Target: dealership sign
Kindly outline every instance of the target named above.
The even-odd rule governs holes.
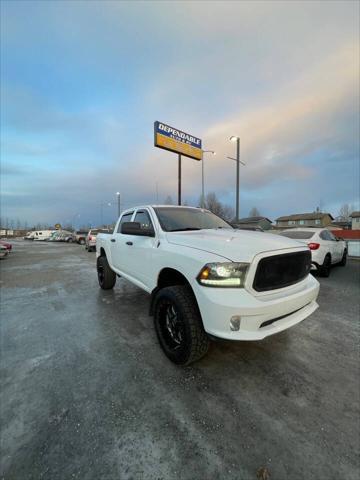
[[[160,122],[156,121],[154,124],[154,146],[161,148],[198,160],[202,160],[202,141],[198,138]]]

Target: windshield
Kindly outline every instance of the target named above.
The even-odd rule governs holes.
[[[228,229],[232,229],[231,225],[230,225],[219,217],[208,211],[194,208],[168,207],[157,207],[155,210],[162,228],[165,231],[169,232],[190,230],[213,229],[221,228]]]
[[[281,233],[280,234],[280,235],[293,239],[309,239],[313,236],[315,232],[309,231],[285,231]]]

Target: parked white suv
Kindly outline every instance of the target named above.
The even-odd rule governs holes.
[[[308,247],[290,239],[261,232],[237,230],[209,211],[190,207],[158,206],[143,206],[124,211],[111,235],[98,235],[96,245],[98,278],[101,289],[110,289],[114,287],[117,275],[125,278],[152,295],[150,313],[154,315],[154,324],[159,341],[166,355],[175,363],[185,365],[199,359],[207,352],[211,336],[232,340],[259,340],[288,328],[302,321],[318,308],[317,301],[319,283],[310,273],[311,255]]]
[[[325,277],[329,277],[331,266],[337,264],[344,266],[346,265],[347,257],[347,245],[345,241],[337,238],[327,229],[321,228],[295,228],[293,229],[285,230],[280,235],[296,240],[304,244],[307,244],[311,251],[312,259],[312,268],[317,270],[319,274]]]

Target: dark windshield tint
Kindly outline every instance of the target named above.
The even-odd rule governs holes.
[[[91,230],[90,234],[94,236],[95,236],[100,233],[109,233],[109,230],[105,229],[94,229],[92,230]]]
[[[168,207],[157,207],[155,210],[162,228],[166,231],[178,231],[191,230],[212,229],[221,228],[232,229],[232,227],[226,222],[220,218],[208,211],[194,208]]]
[[[315,232],[309,231],[287,231],[280,233],[280,235],[293,239],[309,239],[313,236]]]

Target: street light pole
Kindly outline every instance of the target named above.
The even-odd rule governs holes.
[[[210,153],[214,155],[216,155],[216,152],[212,150],[203,150],[202,155],[202,188],[201,203],[201,207],[204,208],[205,208],[205,195],[204,178],[204,154],[206,153]]]
[[[239,203],[240,193],[239,191],[240,187],[239,183],[240,179],[240,139],[238,136],[236,143],[236,160],[237,158],[236,167],[236,219],[239,220],[239,207],[240,207]]]
[[[118,219],[120,216],[120,192],[117,192],[116,195],[117,195],[117,199],[118,213]]]

